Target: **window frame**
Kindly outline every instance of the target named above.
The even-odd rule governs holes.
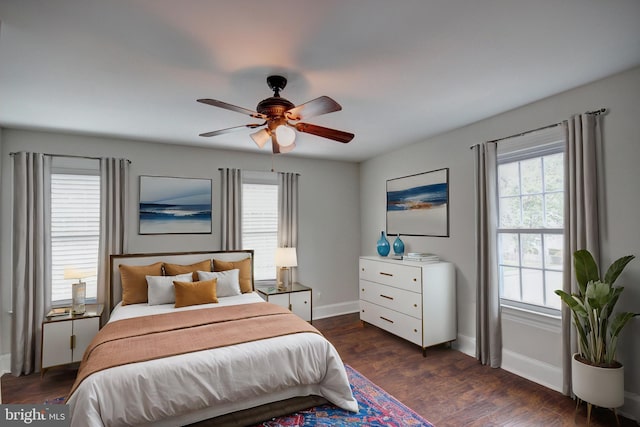
[[[564,206],[563,210],[563,227],[538,227],[534,228],[516,227],[500,228],[500,202],[501,198],[498,179],[500,166],[518,162],[518,194],[504,197],[517,197],[520,201],[520,215],[523,213],[522,199],[527,196],[542,195],[542,206],[541,213],[545,218],[546,212],[545,194],[565,194],[564,183],[561,190],[546,191],[545,186],[544,163],[541,164],[541,173],[542,187],[540,192],[534,193],[524,193],[522,183],[522,171],[520,167],[520,162],[531,159],[539,159],[543,162],[545,156],[563,153],[563,181],[566,177],[565,164],[565,138],[552,130],[547,130],[538,134],[513,137],[515,144],[509,148],[510,142],[502,143],[499,147],[496,171],[496,199],[497,203],[496,222],[496,264],[498,271],[500,302],[501,306],[557,317],[561,312],[561,307],[553,307],[504,297],[504,283],[502,271],[502,267],[517,268],[519,272],[519,291],[521,299],[523,294],[523,269],[540,271],[542,279],[542,296],[545,303],[547,298],[547,281],[546,272],[556,272],[563,273],[563,269],[551,268],[547,267],[545,255],[545,235],[564,236],[565,229]],[[523,262],[522,235],[540,236],[541,258],[541,266],[528,266]],[[501,234],[516,234],[518,241],[518,259],[517,266],[503,262],[501,247]]]
[[[270,263],[269,267],[273,273],[269,278],[254,279],[258,282],[274,282],[277,278],[277,267],[275,264],[275,250],[278,246],[278,238],[279,234],[278,223],[278,208],[279,204],[277,199],[279,191],[278,173],[271,172],[249,171],[243,171],[242,176],[242,196],[243,200],[242,215],[242,247],[246,249],[254,249],[254,267],[260,262],[260,254],[257,248],[247,248],[244,241],[245,231],[244,222],[245,202],[244,204],[245,190],[245,184],[269,185],[274,187],[276,195],[276,227],[275,232],[276,244],[274,248],[274,255]]]
[[[98,207],[101,212],[102,207],[101,205],[100,166],[99,162],[95,159],[56,157],[53,160],[50,172],[49,184],[53,186],[54,175],[69,175],[92,176],[97,176],[99,186],[98,197]],[[53,271],[51,272],[51,298],[50,302],[52,307],[66,307],[72,304],[71,293],[68,299],[54,300],[54,294]],[[53,218],[53,188],[49,189],[50,208],[51,210],[49,214],[50,227],[52,226]],[[53,258],[54,254],[53,241],[53,230],[51,229],[49,236],[51,251],[51,268],[53,269]],[[86,297],[86,303],[91,304],[97,303],[97,282],[96,283],[96,297]],[[99,261],[99,252],[96,257],[96,275],[100,260]],[[64,281],[75,282],[71,278]],[[98,232],[98,246],[99,244],[99,230]],[[88,280],[84,279],[85,283]],[[97,275],[95,279],[97,281]]]

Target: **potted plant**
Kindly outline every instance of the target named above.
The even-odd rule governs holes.
[[[571,310],[574,324],[577,332],[579,353],[572,355],[572,384],[574,394],[580,399],[588,403],[588,413],[590,419],[591,405],[607,408],[616,408],[624,404],[624,367],[615,359],[618,336],[629,320],[640,313],[620,312],[612,317],[615,306],[624,288],[612,286],[628,263],[636,257],[632,255],[621,257],[610,265],[603,279],[601,278],[595,260],[588,250],[578,250],[573,254],[576,277],[578,285],[578,292],[571,295],[561,290],[554,291]]]

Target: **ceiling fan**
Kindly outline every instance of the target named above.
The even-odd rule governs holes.
[[[211,137],[247,128],[254,129],[266,126],[260,130],[250,135],[259,148],[263,148],[267,141],[271,138],[273,154],[291,152],[295,147],[296,130],[300,132],[307,133],[344,143],[348,143],[354,138],[354,134],[338,130],[302,122],[308,118],[341,110],[342,108],[337,102],[327,96],[322,96],[297,106],[284,98],[280,97],[280,92],[287,85],[287,78],[277,75],[267,76],[267,84],[273,90],[274,95],[259,102],[255,111],[250,110],[220,101],[206,98],[197,100],[198,102],[248,115],[253,118],[265,120],[263,123],[253,123],[199,134],[203,137]]]

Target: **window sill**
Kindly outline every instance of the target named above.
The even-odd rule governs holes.
[[[561,333],[561,316],[538,312],[505,304],[501,304],[501,312],[503,319],[527,325],[528,326],[546,330],[552,332],[557,333]]]

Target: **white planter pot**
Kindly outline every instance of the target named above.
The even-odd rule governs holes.
[[[614,368],[602,368],[582,363],[576,359],[577,353],[572,356],[572,385],[574,394],[579,398],[584,401],[602,408],[616,408],[624,405],[624,367]]]

